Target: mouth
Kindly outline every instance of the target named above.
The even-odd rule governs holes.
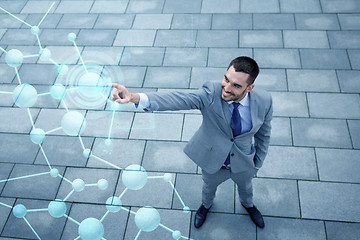
[[[226,98],[231,96],[233,94],[229,93],[228,93],[223,90],[222,93],[223,97],[225,97]]]

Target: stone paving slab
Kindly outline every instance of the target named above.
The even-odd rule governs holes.
[[[154,42],[156,31],[154,30],[118,30],[117,35],[114,42],[114,46],[152,46]]]
[[[210,29],[212,23],[213,23],[212,27],[214,28],[214,17],[210,14],[174,14],[172,19],[171,28],[172,29]]]
[[[302,63],[302,67],[306,69],[350,69],[350,64],[345,50],[337,49],[300,49],[300,54]]]
[[[93,1],[78,1],[74,0],[76,1],[61,1],[57,7],[56,8],[55,13],[88,13],[93,4]]]
[[[298,240],[307,239],[311,240],[326,239],[324,224],[322,221],[307,220],[297,219],[291,219],[277,218],[265,217],[264,219],[266,226],[264,229],[258,229],[258,239],[264,240],[277,239],[294,239]]]
[[[197,43],[202,47],[238,47],[239,43],[238,37],[238,31],[234,30],[198,30],[197,37]]]
[[[202,2],[201,0],[184,0],[180,2],[181,1],[173,0],[166,0],[165,3],[163,10],[164,13],[199,13],[200,11],[201,6]]]
[[[338,16],[341,27],[344,30],[360,30],[359,19],[360,21],[360,15],[358,14],[339,14]]]
[[[46,13],[52,4],[54,2],[50,1],[27,1],[26,5],[23,7],[21,13]],[[55,2],[55,3],[54,7],[50,10],[50,13],[53,13],[57,6],[58,6],[59,2]]]
[[[55,199],[61,180],[60,178],[52,178],[49,173],[44,175],[36,176],[28,178],[15,180],[7,182],[3,190],[2,195],[4,197],[11,197],[26,198],[51,200]],[[9,178],[14,178],[49,172],[49,167],[45,166],[22,164],[16,164],[13,169]],[[58,167],[59,175],[64,173],[64,167]]]
[[[175,231],[180,231],[182,236],[189,237],[189,229],[191,213],[185,213],[181,211],[177,210],[172,210],[158,209],[161,218],[159,222],[166,227]],[[140,235],[140,238],[145,240],[158,239],[172,239],[172,233],[163,227],[159,226],[154,231],[148,232],[143,231]],[[136,226],[134,214],[130,214],[126,230],[126,234],[124,239],[130,240],[135,238],[139,230]],[[139,208],[132,208],[131,211],[137,212]]]
[[[274,106],[273,109],[273,116],[281,116],[302,117],[308,117],[309,115],[307,105],[306,97],[305,93],[301,93],[297,92],[298,93],[290,92],[271,92]]]
[[[5,8],[10,12],[13,13],[20,13],[23,8],[26,4],[26,1],[21,1],[5,0],[6,1],[1,1],[0,6],[0,7]]]
[[[108,188],[104,190],[100,190],[97,186],[93,186],[85,187],[84,191],[78,192],[75,191],[67,200],[73,202],[90,203],[105,204],[108,197],[113,196],[119,174],[119,170],[109,169],[101,169],[81,168],[67,167],[64,177],[72,182],[76,179],[81,179],[87,184],[96,184],[100,179],[104,179],[108,181]],[[62,181],[56,196],[57,199],[65,199],[68,195],[73,189],[71,183],[64,181]]]
[[[204,45],[199,38],[199,32],[198,34],[193,30],[158,30],[156,36],[155,43],[154,41],[154,46],[163,47],[195,47],[195,39],[197,35],[198,37],[198,44]]]
[[[172,18],[172,14],[136,14],[133,24],[132,28],[135,29],[169,29],[171,24]]]
[[[54,83],[58,74],[57,72],[57,68],[54,66],[49,66],[45,64],[29,64],[21,66],[21,67],[19,71],[20,76],[22,79],[22,83],[35,84],[45,84],[50,85]]]
[[[294,18],[292,14],[271,14],[266,13],[262,14],[253,14],[253,28],[256,29],[270,29],[274,30],[289,29],[295,29],[295,23]]]
[[[182,142],[175,142],[153,141],[147,141],[142,163],[142,166],[148,171],[154,171],[175,172],[192,173],[196,173],[197,168],[195,164],[183,153],[183,149],[186,144]]]
[[[137,0],[130,0],[126,12],[127,13],[161,13],[164,5],[165,0],[155,0],[151,1]]]
[[[284,178],[296,179],[313,180],[318,180],[317,168],[317,164],[319,164],[319,155],[317,152],[317,163],[315,157],[315,152],[313,148],[290,147],[274,146],[270,146],[269,149],[268,155],[261,170],[257,175],[259,177]]]
[[[90,13],[112,13],[110,14],[119,13],[124,13],[128,4],[129,1],[127,0],[123,1],[94,1],[94,2],[91,8]]]
[[[295,180],[266,179],[265,179],[266,178],[253,178],[254,203],[264,216],[273,216],[292,217],[299,218],[300,216],[299,197],[298,192],[297,181]],[[235,213],[246,213],[246,210],[242,207],[240,203],[238,194],[236,194],[235,207]]]
[[[8,51],[12,49],[16,49],[20,51],[21,51],[24,56],[36,54],[39,52],[39,47],[35,46],[31,46],[15,45],[8,45],[6,49]],[[23,63],[36,63],[38,59],[39,58],[27,58],[23,60]],[[2,63],[6,63],[5,60],[5,54],[3,54],[0,59],[1,64]],[[12,67],[6,66],[7,68],[11,68]],[[15,69],[10,69],[13,70]]]
[[[114,120],[112,120],[113,113],[109,111],[88,111],[86,118],[86,126],[83,133],[80,135],[85,136],[107,137],[116,138],[124,138],[128,137],[131,127],[133,116],[135,114],[128,112],[114,112]],[[112,127],[110,132],[111,121],[113,121]]]
[[[115,196],[119,196],[124,194],[121,198],[123,206],[135,206],[139,207],[146,206],[151,206],[157,208],[164,208],[169,209],[172,205],[173,196],[174,192],[170,184],[166,182],[162,179],[147,179],[146,185],[142,188],[138,190],[133,190],[129,189],[124,193],[125,186],[122,180],[122,175],[121,175],[115,192]],[[165,173],[156,173],[147,171],[147,177],[156,176],[163,176]],[[174,181],[175,176],[173,175],[172,181]]]
[[[320,0],[321,2],[322,8],[324,13],[341,13],[356,12],[360,11],[360,4],[359,2],[355,0],[341,1],[334,1]]]
[[[261,30],[256,31],[252,30],[240,30],[239,33],[240,47],[266,47],[275,48],[282,47],[283,45],[283,40],[282,32],[277,30],[276,31],[268,30]]]
[[[121,57],[120,65],[146,66],[161,66],[162,64],[164,54],[165,50],[164,48],[146,47],[125,47],[122,58]]]
[[[297,49],[263,49],[257,48],[259,49],[254,49],[254,56],[258,63],[259,64],[265,68],[299,68],[300,66],[300,57]]]
[[[358,49],[359,47],[359,40],[360,32],[358,31],[330,31],[332,32],[328,32],[328,37],[330,42],[330,46],[333,48],[350,49]]]
[[[34,143],[30,139],[29,135],[18,134],[8,133],[10,134],[2,133],[0,135],[0,149],[2,153],[1,158],[1,162],[6,163],[27,163],[32,164],[38,152],[38,149]]]
[[[125,14],[127,15],[121,14],[99,14],[99,15],[95,24],[94,28],[97,29],[130,29],[132,25],[135,15],[133,14]]]
[[[83,28],[93,28],[94,25],[97,18],[97,16],[96,15],[82,14],[67,14],[62,17],[58,25],[56,26],[59,28],[72,28],[76,29]]]
[[[310,30],[339,30],[340,26],[339,21],[336,14],[310,14],[304,13],[302,14],[295,14],[295,18],[296,26],[297,29]]]
[[[283,32],[284,38],[284,47],[287,48],[315,48],[319,49],[324,48],[329,48],[329,44],[327,35],[326,31],[308,31],[290,30],[286,30]]]
[[[239,1],[233,0],[225,0],[221,2],[214,0],[203,0],[201,8],[201,13],[238,13],[239,11]]]
[[[168,140],[172,140],[179,141],[181,137],[181,124],[183,121],[183,114],[172,114],[154,113],[150,114],[144,113],[136,113],[130,134],[130,139]]]
[[[329,149],[317,148],[316,151],[317,161],[319,172],[320,180],[325,181],[347,182],[354,183],[359,183],[360,179],[358,174],[355,174],[359,171],[360,165],[359,158],[360,150],[351,150]]]
[[[40,28],[40,32],[45,28],[56,28],[59,22],[62,17],[62,14],[48,14],[46,18],[46,21],[41,22]],[[44,15],[43,13],[41,14],[29,14],[25,21],[26,22],[33,26],[39,24]],[[28,28],[28,26],[24,24],[23,23],[22,28]]]
[[[13,92],[17,85],[7,84],[1,84],[0,87],[0,91],[6,92],[7,93],[2,93],[2,96],[0,100],[0,106],[8,107],[12,107],[14,105],[14,101],[12,96],[13,94]]]
[[[55,218],[51,217],[48,211],[40,211],[42,212],[27,213],[25,217],[32,226],[39,236],[43,239],[60,239],[64,225],[66,220],[64,217],[60,218]],[[11,214],[1,235],[11,237],[16,237],[22,239],[37,239],[35,234],[31,230],[23,219],[17,218],[12,214]],[[17,199],[16,204],[22,204],[28,209],[44,209],[48,207],[49,201],[36,200],[26,199]],[[67,209],[66,213],[70,212],[69,211],[70,204],[67,204]]]
[[[126,211],[121,210],[120,212],[113,213],[109,213],[105,218],[102,223],[104,228],[104,238],[109,239],[116,239],[121,238],[124,236],[128,215]],[[99,220],[103,217],[107,210],[105,205],[85,204],[77,204],[73,203],[71,209],[69,216],[81,223],[81,222],[87,218],[95,218]],[[64,229],[63,233],[61,237],[62,240],[70,239],[74,239],[78,237],[78,230],[79,226],[73,222],[67,219]]]
[[[288,87],[288,84],[287,79],[289,79],[289,73],[287,78],[286,73],[284,69],[262,69],[259,74],[256,80],[256,82],[257,82],[255,87],[258,87],[264,89],[268,91],[286,91]]]
[[[73,32],[76,34],[80,33],[79,32],[79,30],[75,29],[43,29],[40,36],[41,42],[43,45],[60,46],[71,46],[72,44],[67,38],[68,34]],[[56,56],[56,54],[53,55]]]
[[[322,11],[320,2],[317,0],[280,0],[280,6],[281,12],[285,12],[292,13],[290,12],[299,13],[304,13],[302,12],[311,13],[321,13]]]
[[[272,134],[270,140],[270,144],[275,145],[292,145],[293,141],[290,120],[289,118],[284,118],[274,117],[271,123],[272,127]]]
[[[0,64],[0,73],[2,77],[1,78],[0,83],[11,83],[13,80],[16,74],[14,70],[10,68],[7,64]]]
[[[142,161],[143,154],[145,146],[145,141],[139,140],[111,139],[111,144],[109,145],[106,144],[106,139],[100,138],[96,138],[94,143],[92,146],[92,154],[112,164],[112,165],[106,164],[92,156],[90,156],[87,163],[87,167],[98,168],[114,168],[113,165],[117,166],[121,168],[125,168],[132,164],[136,164],[140,165]]]
[[[339,92],[339,84],[336,76],[336,72],[333,70],[306,70],[290,69],[286,71],[287,73],[287,77],[289,89],[291,91],[296,91],[317,92]],[[338,76],[339,78],[339,73]]]
[[[323,119],[291,118],[292,125],[292,129],[294,141],[294,146],[308,146],[323,147],[346,148],[351,148],[351,142],[349,134],[345,120]]]
[[[328,240],[345,240],[347,239],[356,240],[360,234],[360,227],[359,229],[360,224],[358,223],[351,223],[331,222],[325,222],[327,235]]]
[[[114,37],[116,36],[116,30],[108,29],[95,29],[97,30],[91,29],[81,29],[77,37],[77,44],[81,46],[112,46],[114,41]]]
[[[113,73],[113,77],[112,81],[118,83],[123,84],[125,85],[130,87],[128,88],[137,87],[141,87],[143,84],[145,73],[147,69],[146,67],[131,67],[121,66],[123,67],[118,66],[109,68],[110,67],[105,66],[104,71]]]
[[[27,29],[8,29],[7,31],[1,39],[0,44],[3,45],[34,45],[36,41],[36,38],[33,36],[29,37],[30,31]]]
[[[277,0],[242,0],[240,5],[241,13],[278,13],[280,12],[279,5],[279,1]]]
[[[165,56],[163,64],[165,66],[178,66],[199,67],[205,67],[207,62],[207,57],[208,53],[207,48],[198,47],[192,48],[172,48],[168,47],[170,48],[166,48]]]
[[[48,160],[52,166],[72,166],[85,167],[87,158],[83,157],[83,150],[80,142],[78,137],[60,136],[46,136],[46,139],[42,145],[46,156]],[[39,164],[45,165],[46,161],[44,156],[40,151],[34,163]],[[92,146],[93,138],[82,137],[82,140],[85,146]]]
[[[199,229],[192,227],[190,237],[194,239],[203,239],[216,240],[220,235],[223,240],[240,239],[248,240],[256,238],[256,229],[255,225],[251,221],[251,220],[248,216],[233,214],[213,213],[209,213],[207,217],[206,223]],[[192,221],[194,221],[195,214],[193,214]],[[233,226],[231,228],[228,226]]]
[[[318,219],[340,221],[360,222],[360,207],[356,203],[359,195],[360,189],[359,185],[353,184],[330,183],[326,182],[319,182],[299,181],[299,190],[301,210],[301,216],[304,218]]]
[[[360,51],[358,50],[348,50],[350,61],[352,68],[353,69],[360,70],[360,60],[359,53]]]
[[[356,80],[359,73],[358,71],[339,70],[337,73],[339,81],[340,88],[342,92],[347,92],[360,93],[360,83]]]
[[[252,56],[252,50],[249,48],[211,48],[209,49],[208,62],[208,66],[211,67],[223,67],[224,75],[226,72],[225,70],[228,66],[230,61],[233,59],[238,56]]]
[[[19,21],[14,21],[12,16],[10,16],[6,14],[1,14],[0,17],[0,27],[5,29],[5,28],[9,29],[10,28],[19,28],[23,23]],[[15,14],[15,16],[21,19],[26,19],[28,15],[26,14]]]
[[[234,14],[230,13],[228,14],[214,13],[213,15],[212,22],[212,26],[211,24],[212,29],[252,29],[252,25],[253,23],[251,14],[244,14],[238,15],[240,14]],[[204,15],[203,13],[202,16]]]
[[[193,67],[191,73],[191,77],[190,88],[200,88],[206,81],[210,81],[220,79],[222,79],[225,73],[223,68],[200,67]]]
[[[351,135],[352,141],[354,148],[360,149],[360,121],[358,120],[350,120],[348,121],[350,133]]]
[[[8,218],[11,213],[11,208],[6,207],[2,205],[1,204],[0,211],[0,230],[2,231]],[[4,198],[0,197],[0,202],[7,205],[12,206],[14,205],[15,199],[9,198]],[[2,239],[1,237],[0,239]]]
[[[0,180],[4,180],[8,179],[11,172],[14,166],[14,164],[4,163],[0,163]],[[0,185],[0,193],[1,193],[3,188],[6,183],[7,182],[1,182]]]
[[[360,99],[358,94],[346,94],[324,93],[308,93],[307,96],[309,107],[309,112],[312,117],[325,118],[331,118],[354,119],[360,119]]]
[[[41,110],[35,122],[35,126],[44,130],[45,132],[57,129],[57,128],[61,127],[61,121],[63,117],[66,113],[66,109],[41,109]],[[51,135],[67,135],[61,128],[60,130],[54,132],[53,131]],[[77,111],[82,114],[85,115],[85,111]]]
[[[145,80],[143,86],[146,87],[163,88],[161,87],[172,88],[187,88],[189,85],[190,77],[190,73],[191,69],[188,67],[181,68],[177,67],[148,67],[146,74]]]
[[[30,117],[27,110],[26,109],[16,108],[7,108],[3,107],[5,108],[0,108],[0,132],[13,133],[29,133],[32,127],[32,125],[30,121]],[[39,112],[39,109],[29,109],[30,114],[33,120],[35,119]],[[26,121],[23,120],[26,119]]]
[[[185,116],[183,128],[182,137],[182,141],[189,141],[191,138],[193,136],[200,126],[202,122],[202,115],[186,114]]]

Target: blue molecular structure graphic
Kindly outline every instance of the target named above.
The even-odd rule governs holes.
[[[172,182],[172,174],[166,173],[162,176],[149,176],[142,166],[135,164],[129,166],[124,169],[93,154],[90,148],[85,147],[81,135],[86,127],[86,120],[83,114],[77,111],[69,110],[64,99],[66,95],[75,91],[81,96],[86,96],[87,100],[94,103],[101,101],[108,103],[113,114],[107,138],[104,144],[111,145],[111,134],[115,113],[119,108],[119,104],[112,101],[108,98],[111,89],[108,85],[109,79],[104,78],[96,65],[85,65],[76,43],[76,33],[69,33],[67,37],[74,47],[79,57],[81,64],[81,69],[77,68],[77,83],[69,86],[57,83],[52,86],[49,92],[38,94],[37,90],[31,85],[22,83],[18,70],[25,58],[38,58],[42,61],[53,63],[56,67],[59,75],[69,74],[70,68],[66,65],[56,63],[52,58],[50,50],[42,47],[39,35],[39,28],[53,6],[53,3],[36,26],[32,26],[1,7],[0,9],[22,23],[29,27],[31,34],[35,35],[40,51],[36,54],[24,56],[20,50],[16,49],[7,50],[0,48],[5,54],[5,60],[8,66],[14,68],[19,85],[11,92],[0,91],[0,94],[10,94],[16,106],[27,111],[32,125],[30,136],[31,141],[39,147],[49,168],[49,171],[19,177],[0,180],[0,183],[35,177],[49,174],[53,178],[60,178],[71,185],[72,189],[64,199],[58,199],[51,201],[46,209],[28,209],[22,203],[13,206],[0,202],[1,206],[12,209],[12,213],[16,218],[23,219],[37,238],[42,239],[26,218],[27,214],[32,214],[38,212],[48,212],[52,218],[66,218],[78,226],[78,237],[74,239],[92,240],[105,239],[103,221],[109,214],[114,214],[122,210],[135,215],[135,223],[139,230],[134,239],[138,239],[142,232],[151,232],[160,226],[172,233],[172,239],[190,239],[181,235],[180,231],[170,229],[161,223],[161,218],[159,213],[154,207],[148,206],[141,207],[136,213],[122,206],[122,196],[129,190],[137,190],[142,189],[150,179],[161,179],[170,185],[183,206],[183,211],[188,214],[191,210],[184,203]],[[121,179],[126,189],[118,196],[110,196],[106,201],[102,219],[87,218],[79,222],[66,214],[67,210],[66,202],[71,195],[79,193],[88,187],[96,187],[102,190],[106,190],[109,184],[106,179],[100,179],[95,183],[86,183],[80,178],[71,181],[60,174],[58,170],[52,166],[42,146],[46,138],[46,135],[62,129],[67,135],[78,137],[82,148],[84,158],[91,157],[122,172]],[[38,99],[45,95],[49,95],[62,103],[66,111],[61,120],[61,126],[46,132],[42,129],[36,127],[29,109],[34,106]]]

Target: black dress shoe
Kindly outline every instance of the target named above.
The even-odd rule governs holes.
[[[210,208],[205,208],[204,205],[201,205],[199,209],[197,211],[195,216],[195,220],[194,222],[195,228],[200,228],[202,226],[206,219],[207,213],[208,213]]]
[[[258,209],[254,206],[249,208],[247,208],[243,205],[242,205],[247,211],[249,214],[253,222],[260,228],[264,228],[265,225],[263,219],[262,215]]]

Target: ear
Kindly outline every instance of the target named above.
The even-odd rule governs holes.
[[[254,88],[254,84],[252,84],[247,87],[248,92],[249,92]]]

